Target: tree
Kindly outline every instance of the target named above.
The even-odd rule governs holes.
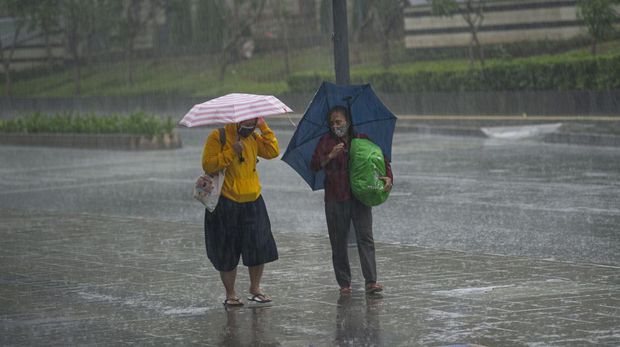
[[[290,75],[290,53],[289,30],[288,25],[287,18],[289,18],[290,14],[286,7],[286,2],[283,0],[271,0],[271,6],[273,13],[275,19],[278,25],[279,30],[282,36],[281,38],[284,44],[284,54],[285,72],[286,76]]]
[[[5,96],[10,97],[12,92],[11,66],[20,35],[27,25],[27,14],[32,10],[32,2],[28,1],[26,2],[18,0],[0,0],[0,11],[4,12],[7,16],[12,18],[14,26],[10,42],[8,43],[3,42],[1,34],[0,37],[0,60],[2,64],[5,79],[4,88]]]
[[[93,8],[90,12],[89,24],[85,33],[86,43],[86,50],[85,55],[89,60],[93,60],[97,57],[104,57],[111,58],[112,54],[114,43],[118,42],[118,36],[120,32],[120,28],[123,6],[123,2],[118,0],[91,0]]]
[[[60,0],[39,0],[34,2],[31,13],[29,15],[32,29],[36,29],[40,30],[44,40],[47,64],[48,69],[51,69],[54,63],[53,61],[52,46],[52,36],[60,30],[59,20],[60,8],[59,10]]]
[[[361,57],[362,43],[369,34],[371,27],[373,17],[370,5],[371,0],[356,0],[353,2],[352,15],[352,41],[356,44],[352,46],[352,58],[353,62],[361,62]]]
[[[71,60],[74,70],[75,95],[81,95],[82,65],[85,59],[93,56],[96,49],[109,49],[111,37],[119,32],[118,27],[118,22],[121,15],[120,11],[122,3],[120,0],[59,0],[59,23],[62,33],[65,49]]]
[[[353,16],[352,14],[353,38],[354,42],[358,43],[358,49],[364,37],[369,35],[381,43],[381,58],[382,66],[386,68],[392,65],[390,41],[396,33],[402,33],[403,25],[403,10],[408,5],[408,1],[404,0],[355,0],[353,3]],[[359,52],[355,48],[354,55],[359,55]]]
[[[156,12],[159,8],[160,4],[158,0],[128,0],[124,8],[120,28],[120,37],[123,43],[127,65],[128,79],[127,81],[129,85],[133,85],[134,64],[136,41],[140,34],[144,32],[149,24],[153,21]]]
[[[227,19],[229,16],[228,9],[222,0],[200,0],[197,3],[196,15],[195,38],[197,45],[204,47],[207,52],[219,52],[223,46],[228,24]]]
[[[485,0],[462,0],[463,6],[462,6],[455,0],[428,0],[431,5],[431,10],[434,15],[443,16],[452,16],[457,13],[460,13],[462,17],[468,25],[471,36],[469,44],[469,55],[470,63],[473,64],[475,60],[475,53],[477,53],[477,57],[483,67],[485,58],[483,49],[478,38],[478,33],[482,25],[484,18],[484,12]]]
[[[94,4],[92,0],[63,0],[61,3],[60,12],[62,20],[61,25],[63,35],[63,39],[66,51],[71,58],[74,69],[74,73],[75,95],[81,95],[81,67],[83,56],[83,48],[86,38],[85,33],[89,31],[90,20],[94,15]]]
[[[577,5],[577,14],[578,18],[584,21],[592,41],[591,51],[592,55],[597,55],[597,44],[612,36],[614,29],[614,24],[618,16],[618,15],[613,6],[620,3],[620,0],[578,0]]]
[[[251,31],[252,27],[259,19],[265,6],[266,0],[236,0],[230,1],[220,0],[217,7],[214,9],[221,17],[223,22],[227,23],[224,34],[220,57],[220,67],[219,80],[224,80],[226,69],[229,65],[237,60],[239,55],[239,49],[244,40],[251,36]]]
[[[174,48],[178,49],[184,47],[193,42],[194,38],[192,11],[192,3],[186,0],[167,0],[164,6],[164,9],[166,13],[167,22],[169,26],[170,42]],[[199,23],[198,18],[195,23]],[[199,4],[203,3],[202,0]]]
[[[403,21],[403,11],[409,2],[406,0],[401,0],[397,1],[393,0],[370,0],[371,7],[380,37],[380,41],[382,44],[382,66],[388,68],[392,63],[390,45],[390,39],[394,33],[401,31],[402,33]]]

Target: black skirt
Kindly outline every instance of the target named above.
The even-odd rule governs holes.
[[[255,266],[271,262],[278,259],[277,247],[271,231],[270,220],[262,196],[253,202],[239,203],[221,196],[216,209],[212,212],[205,210],[205,221],[204,225],[206,249],[207,255],[216,270],[226,272],[234,270],[238,264],[241,255],[245,266]]]

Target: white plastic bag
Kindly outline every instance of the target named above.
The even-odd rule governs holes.
[[[225,176],[225,170],[221,170],[216,174],[204,174],[198,177],[195,184],[193,196],[204,205],[209,212],[213,212],[217,205],[221,191]]]

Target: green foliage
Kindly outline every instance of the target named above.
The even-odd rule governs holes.
[[[579,0],[577,3],[577,16],[585,22],[589,33],[596,43],[610,37],[613,33],[614,29],[613,25],[618,16],[613,7],[616,4],[620,3],[618,0]]]
[[[333,80],[333,54],[331,46],[324,46],[291,51],[290,69],[295,73],[286,79],[283,52],[258,53],[251,58],[231,65],[223,81],[218,80],[218,57],[211,55],[187,56],[153,59],[142,59],[135,67],[135,79],[133,85],[126,84],[126,64],[121,61],[85,65],[82,71],[81,96],[168,96],[172,95],[213,97],[233,92],[241,92],[263,94],[280,94],[292,92],[314,92],[323,80]],[[462,81],[456,90],[473,90],[480,84],[478,70],[471,71],[466,55],[426,56],[408,53],[399,41],[394,41],[391,50],[396,63],[387,70],[380,67],[381,51],[378,43],[351,44],[351,83],[371,83],[381,85],[383,90],[430,90],[437,85],[449,90],[439,79],[448,74],[452,80],[475,76],[472,80]],[[30,98],[43,97],[71,97],[74,91],[73,82],[74,73],[71,69],[50,71],[42,69],[38,71],[16,73],[12,86],[13,96]],[[553,55],[517,58],[527,53],[536,54],[548,51],[536,48],[552,47],[550,41],[529,45],[523,44],[515,48],[507,47],[506,58],[487,60],[487,69],[493,69],[495,65],[539,63],[552,64],[564,61],[587,60],[592,58],[589,52],[589,42],[582,39],[553,49]],[[603,60],[620,55],[620,40],[600,43],[599,50]],[[599,85],[613,85],[615,67],[602,63],[597,80]],[[489,80],[490,85],[506,88],[515,84],[527,86],[531,81],[515,81],[517,76],[497,81]],[[433,81],[426,81],[423,73],[417,78],[409,77],[423,72],[433,77]],[[570,51],[565,51],[570,47],[581,47]],[[5,91],[0,83],[0,95]]]
[[[424,70],[396,67],[389,70],[361,71],[353,71],[351,79],[354,84],[371,83],[375,90],[390,93],[423,92],[495,91],[552,90],[608,90],[620,88],[620,55],[596,58],[575,56],[571,58],[541,57],[534,59],[516,60],[512,62],[494,62],[483,68],[468,68],[464,63]],[[290,92],[313,92],[323,80],[332,80],[329,74],[314,73],[293,75],[288,79]]]
[[[291,75],[287,80],[288,88],[290,92],[311,92],[315,91],[320,84],[324,81],[334,81],[335,79],[333,74],[326,73],[314,72],[315,73],[295,74]]]
[[[151,137],[172,133],[175,127],[174,121],[169,117],[165,119],[154,116],[149,116],[142,112],[136,112],[127,116],[117,115],[98,116],[93,114],[80,114],[66,113],[50,116],[37,113],[28,116],[0,121],[0,132],[41,133],[72,133],[105,134],[126,134],[143,135]]]
[[[230,14],[225,2],[221,0],[203,0],[196,3],[197,9],[195,26],[196,35],[195,39],[197,44],[206,48],[206,51],[216,52],[223,48],[225,36],[229,22]]]
[[[585,35],[570,39],[562,40],[517,41],[519,42],[484,45],[485,57],[489,59],[501,59],[505,60],[536,55],[553,54],[561,54],[573,50],[578,47],[588,46],[592,40]],[[431,48],[422,48],[410,49],[407,51],[408,59],[416,61],[432,61],[450,59],[468,59],[469,47],[433,47]]]
[[[167,18],[170,28],[170,45],[175,47],[180,46],[187,46],[193,40],[193,36],[191,4],[189,1],[181,0],[170,0],[166,9]]]
[[[451,16],[458,12],[459,8],[458,3],[454,0],[430,0],[431,7],[431,11],[434,15],[441,16]]]

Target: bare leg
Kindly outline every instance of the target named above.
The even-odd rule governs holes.
[[[264,268],[264,264],[256,266],[248,267],[250,280],[250,286],[249,290],[250,294],[255,295],[261,293],[260,284]]]
[[[249,291],[252,296],[257,296],[255,301],[266,302],[271,302],[271,297],[263,293],[260,287],[260,283],[264,269],[264,265],[259,265],[257,266],[249,267],[250,285]]]
[[[236,298],[237,296],[235,290],[235,285],[237,270],[236,266],[235,269],[231,271],[227,272],[220,272],[220,275],[221,279],[226,291],[226,298],[229,299]]]

